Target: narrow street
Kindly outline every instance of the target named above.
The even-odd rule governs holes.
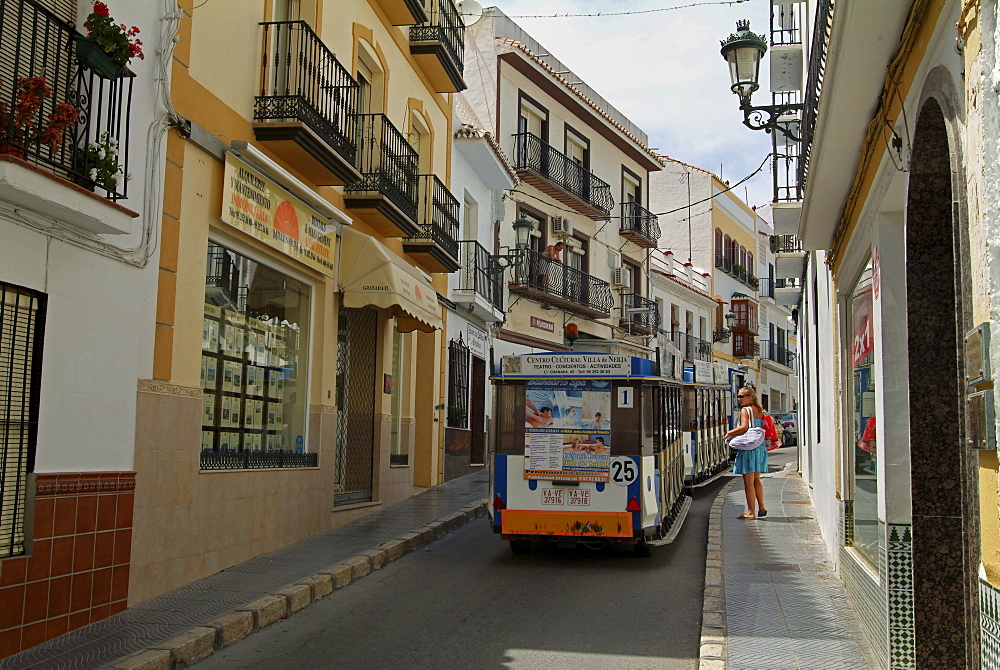
[[[673,544],[654,549],[649,559],[634,558],[628,551],[539,548],[526,555],[514,555],[482,519],[460,529],[242,641],[216,653],[197,666],[206,670],[256,667],[277,668],[502,668],[649,668],[692,669],[697,667],[709,507],[728,478],[724,477],[697,491],[683,531]],[[784,448],[771,453],[772,472],[795,460],[795,448]]]

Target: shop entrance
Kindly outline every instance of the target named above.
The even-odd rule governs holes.
[[[375,344],[378,322],[378,312],[369,308],[341,308],[339,315],[337,358],[337,421],[334,504],[339,505],[371,501],[373,476],[376,352]]]
[[[486,449],[485,402],[486,374],[486,366],[485,361],[475,356],[472,356],[469,409],[471,436],[471,465],[484,465]]]

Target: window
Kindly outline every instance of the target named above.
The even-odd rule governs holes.
[[[202,469],[316,466],[316,454],[305,454],[305,432],[307,412],[306,381],[309,323],[310,286],[223,246],[210,242],[208,250],[203,329],[201,378],[203,388]]]
[[[548,111],[536,104],[522,93],[521,95],[519,107],[518,133],[529,133],[541,139],[543,142],[548,140]]]
[[[851,407],[853,420],[852,433],[853,468],[849,469],[853,491],[854,523],[853,545],[874,564],[878,565],[879,549],[878,496],[879,476],[876,457],[878,446],[876,427],[876,381],[874,356],[875,336],[872,293],[873,266],[870,259],[854,288],[849,304],[852,335],[846,343],[849,348],[845,358],[851,362],[850,397],[846,406]]]
[[[567,126],[565,136],[565,154],[571,161],[589,170],[590,157],[589,154],[589,141],[571,130]]]
[[[756,342],[756,336],[758,332],[758,305],[750,299],[733,299],[731,308],[736,316],[732,330],[732,339],[733,355],[739,357],[750,358],[757,355],[759,346]]]
[[[449,346],[449,377],[447,426],[453,428],[468,428],[469,390],[469,350],[459,335],[459,340],[452,340]]]
[[[723,240],[723,250],[722,252],[724,260],[732,261],[733,258],[732,253],[732,247],[731,240],[728,234],[725,234]]]
[[[33,472],[37,433],[40,376],[46,305],[46,295],[0,282],[0,463],[2,470],[0,481],[0,558],[23,555],[25,551],[25,512],[28,473]]]
[[[714,252],[717,258],[725,253],[723,243],[723,235],[721,229],[716,228],[714,232]]]

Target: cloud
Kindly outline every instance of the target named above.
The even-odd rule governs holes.
[[[735,31],[736,19],[749,18],[754,31],[766,33],[770,22],[768,0],[753,0],[736,4],[681,7],[700,0],[636,0],[613,2],[594,0],[502,0],[496,5],[594,90],[648,134],[650,146],[667,155],[718,174],[734,183],[754,171],[771,149],[770,135],[744,127],[736,98],[729,90],[728,72],[719,52],[719,41]],[[771,200],[771,171],[765,170],[736,191],[741,198],[747,191],[749,204],[761,205]],[[600,17],[522,18],[518,15],[586,14],[603,13]],[[671,11],[609,16],[613,12],[650,10],[678,6]],[[755,95],[757,105],[770,102],[766,90]],[[768,72],[763,62],[761,72]]]

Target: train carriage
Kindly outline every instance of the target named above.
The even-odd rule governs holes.
[[[685,428],[686,384],[661,377],[657,362],[639,357],[599,353],[553,352],[503,357],[492,375],[495,403],[489,515],[494,531],[510,542],[515,553],[526,550],[532,541],[545,540],[568,546],[580,544],[595,547],[611,544],[632,545],[639,554],[648,554],[648,546],[670,542],[682,524],[691,501],[685,489],[688,470],[685,443],[691,438]],[[707,450],[701,460],[720,455],[719,450]],[[728,449],[723,460],[728,464]]]

